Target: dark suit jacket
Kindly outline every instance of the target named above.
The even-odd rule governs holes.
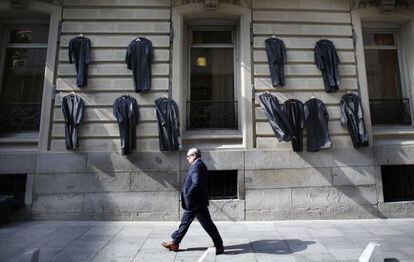
[[[202,207],[208,206],[209,203],[208,198],[207,182],[208,178],[208,171],[206,166],[201,159],[197,159],[187,172],[186,176],[184,180],[183,187],[181,194],[182,205],[183,209],[188,210],[193,210]]]

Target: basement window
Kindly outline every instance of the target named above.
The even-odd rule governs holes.
[[[237,188],[237,170],[221,170],[219,171],[209,171],[208,183],[209,199],[213,200],[224,199],[238,199]]]
[[[414,201],[414,165],[389,165],[385,166],[381,166],[382,180],[383,186],[384,202],[410,201]]]
[[[1,174],[0,177],[0,194],[10,195],[14,197],[14,199],[15,199],[23,203],[25,202],[26,184],[27,178],[27,174]]]

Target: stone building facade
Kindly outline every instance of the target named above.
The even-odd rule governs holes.
[[[46,51],[39,128],[34,132],[16,132],[0,136],[0,176],[26,174],[25,193],[25,215],[34,219],[176,220],[180,218],[179,190],[187,168],[185,157],[187,148],[199,146],[209,170],[237,170],[236,198],[211,200],[210,208],[214,217],[221,220],[327,219],[409,217],[414,215],[414,201],[384,201],[383,183],[386,166],[414,164],[413,94],[414,80],[414,10],[412,1],[291,0],[188,1],[180,0],[113,0],[7,1],[0,1],[1,77],[6,78],[7,48],[25,48],[8,41],[12,31],[42,27],[47,29],[47,40],[43,44]],[[217,128],[189,129],[189,107],[191,82],[190,31],[198,29],[230,29],[234,40],[227,48],[233,49],[234,99],[236,103],[236,128],[225,130]],[[278,142],[258,102],[258,96],[268,90],[282,101],[294,97],[304,102],[314,95],[325,103],[330,117],[329,126],[333,147],[319,152],[293,152],[290,143]],[[377,50],[366,42],[370,34],[386,34],[391,32],[396,42],[385,46],[398,52],[400,98],[407,102],[409,123],[381,125],[373,121],[372,92],[369,86],[371,75],[366,50]],[[179,105],[183,149],[178,152],[159,152],[154,99],[168,95]],[[152,90],[146,93],[135,93],[132,75],[124,62],[127,45],[138,35],[151,39],[154,49],[154,60],[152,66]],[[112,109],[114,98],[128,93],[138,101],[141,119],[137,127],[137,150],[127,157],[120,154],[119,130]],[[348,131],[340,126],[340,99],[348,90],[360,94],[371,146],[361,149],[354,149]],[[342,84],[337,92],[326,94],[321,73],[314,64],[313,46],[321,38],[332,39],[338,51]],[[60,109],[61,97],[74,91],[86,102],[85,118],[79,132],[79,149],[68,152],[65,147],[64,119]],[[92,62],[89,66],[88,86],[81,89],[76,86],[74,65],[68,62],[68,43],[80,33],[89,38],[92,44]],[[263,40],[273,35],[282,39],[286,45],[288,62],[285,66],[286,87],[272,87]]]

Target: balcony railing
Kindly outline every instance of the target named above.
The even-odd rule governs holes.
[[[370,99],[371,121],[373,125],[411,125],[410,103],[408,99]]]
[[[237,101],[217,101],[210,100],[206,101],[187,101],[187,129],[198,129],[202,128],[221,129],[238,129],[237,110]]]
[[[16,103],[12,104],[0,104],[0,132],[5,133],[9,132],[30,131],[38,131],[40,126],[41,104],[37,103]]]

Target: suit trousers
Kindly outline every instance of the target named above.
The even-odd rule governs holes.
[[[185,210],[181,220],[181,223],[178,229],[172,235],[173,242],[178,245],[181,241],[186,233],[195,217],[197,218],[201,225],[204,229],[209,235],[212,239],[215,247],[219,247],[223,246],[223,242],[221,237],[217,229],[210,216],[208,208],[206,206],[200,207],[194,210]]]

